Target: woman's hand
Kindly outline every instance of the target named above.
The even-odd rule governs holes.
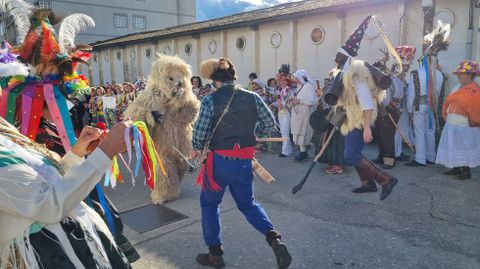
[[[373,138],[370,126],[368,126],[363,128],[363,139],[366,144],[370,143],[373,139]]]
[[[125,152],[127,150],[124,136],[125,130],[131,126],[133,122],[131,121],[125,121],[117,124],[112,127],[106,137],[100,142],[99,147],[111,160],[115,155]]]
[[[82,130],[79,136],[76,144],[72,147],[71,151],[76,155],[80,157],[84,157],[88,152],[87,148],[90,144],[92,142],[100,138],[102,134],[102,131],[96,128],[91,127],[89,126],[85,126]]]

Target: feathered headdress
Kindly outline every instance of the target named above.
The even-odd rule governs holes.
[[[75,72],[76,65],[80,62],[86,63],[91,55],[91,47],[87,45],[74,46],[75,34],[89,26],[94,26],[93,20],[86,15],[74,14],[64,18],[55,15],[53,11],[48,9],[38,9],[34,10],[32,6],[21,0],[0,0],[0,8],[8,14],[13,16],[22,44],[12,49],[12,54],[17,54],[13,62],[4,65],[5,70],[13,70],[14,65],[26,66],[31,72],[17,76],[19,71],[12,73],[3,72],[3,77],[1,77],[2,95],[0,99],[0,116],[4,118],[11,123],[19,123],[21,132],[34,140],[37,132],[44,105],[46,103],[57,127],[64,147],[68,150],[75,142],[75,135],[66,100],[68,97],[89,92],[88,80],[82,75]]]
[[[450,36],[451,28],[450,24],[446,23],[444,24],[439,20],[435,29],[430,33],[424,36],[423,44],[426,48],[424,54],[430,56],[436,56],[441,51],[447,50],[450,43],[449,36]]]
[[[278,70],[277,79],[278,80],[282,79],[286,79],[288,81],[292,80],[291,79],[290,66],[289,64],[282,64]]]

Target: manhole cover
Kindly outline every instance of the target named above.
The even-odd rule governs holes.
[[[139,233],[144,233],[162,226],[169,224],[188,218],[187,216],[181,213],[167,207],[163,205],[154,205],[150,204],[144,206],[126,211],[120,214],[124,223]]]

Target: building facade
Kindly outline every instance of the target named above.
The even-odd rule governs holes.
[[[41,8],[52,8],[57,14],[68,15],[75,13],[89,14],[96,22],[96,27],[89,29],[77,35],[77,44],[86,44],[122,36],[129,34],[146,31],[195,22],[196,20],[196,9],[195,0],[111,0],[107,1],[89,0],[75,1],[77,0],[26,0]],[[14,40],[14,30],[12,34],[11,26],[6,40]],[[6,24],[12,23],[7,20]]]
[[[429,0],[340,0],[336,1],[316,0],[307,0],[239,14],[203,22],[200,22],[98,42],[94,46],[94,54],[89,72],[91,83],[95,85],[135,80],[139,76],[147,76],[156,53],[180,56],[192,66],[194,74],[198,74],[198,68],[201,61],[213,57],[228,57],[233,61],[239,72],[239,82],[245,86],[248,82],[248,74],[255,71],[264,82],[275,75],[279,66],[283,63],[289,63],[292,69],[306,69],[314,78],[322,80],[334,65],[334,58],[337,50],[349,35],[368,14],[373,14],[381,22],[383,30],[393,44],[417,45],[417,59],[421,54],[421,46],[423,34],[424,14],[421,7],[435,3],[435,18],[452,23],[451,45],[448,51],[440,54],[439,59],[442,70],[449,75],[448,88],[457,82],[451,72],[460,61],[466,58],[479,60],[480,51],[477,46],[477,31],[472,30],[479,28],[478,9],[471,0]],[[379,50],[385,47],[383,40],[372,25],[368,30],[359,50],[359,58],[369,61],[373,61],[383,56]]]

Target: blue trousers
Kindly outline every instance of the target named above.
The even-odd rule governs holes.
[[[207,246],[217,246],[222,245],[221,232],[220,211],[219,206],[222,200],[226,187],[229,187],[231,194],[235,201],[238,208],[243,214],[249,223],[257,230],[264,235],[269,231],[273,230],[273,226],[264,210],[260,204],[256,203],[253,192],[253,181],[252,160],[226,160],[216,154],[214,156],[214,178],[221,188],[219,192],[211,190],[206,187],[201,193],[200,202],[202,213],[202,225],[204,240]]]
[[[365,146],[365,144],[363,140],[363,130],[359,129],[355,129],[351,131],[345,136],[344,158],[347,165],[355,165],[359,163],[364,157],[362,153],[363,150]]]

